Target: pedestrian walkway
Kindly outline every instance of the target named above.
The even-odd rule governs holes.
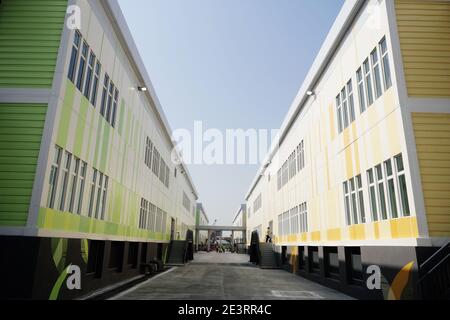
[[[195,256],[195,261],[183,267],[175,267],[166,273],[151,279],[112,298],[116,300],[256,300],[324,300],[328,299],[339,300],[347,300],[352,298],[338,292],[282,270],[265,270],[257,268],[248,262],[249,256],[227,253],[222,254],[214,253],[200,253]]]

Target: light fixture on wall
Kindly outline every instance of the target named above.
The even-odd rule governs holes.
[[[138,91],[143,92],[147,92],[148,90],[149,89],[145,86],[138,86]]]

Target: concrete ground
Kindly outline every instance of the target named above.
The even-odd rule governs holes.
[[[249,256],[227,253],[199,253],[195,255],[195,260],[186,266],[173,268],[167,272],[150,279],[112,298],[114,300],[279,300],[322,300],[326,299],[341,300],[347,300],[351,298],[343,294],[282,270],[262,270],[248,262]]]

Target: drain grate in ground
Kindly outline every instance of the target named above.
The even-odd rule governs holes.
[[[323,297],[316,293],[311,291],[279,291],[273,290],[272,293],[273,296],[279,298],[290,298],[295,299],[314,300],[319,300],[324,299]]]

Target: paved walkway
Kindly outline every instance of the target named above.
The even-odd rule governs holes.
[[[282,270],[265,270],[257,268],[248,262],[248,255],[207,253],[200,253],[195,255],[195,261],[186,266],[174,268],[168,272],[153,278],[112,298],[119,300],[276,300],[280,299],[301,300],[320,300],[325,299],[344,300],[352,299],[345,295]]]

